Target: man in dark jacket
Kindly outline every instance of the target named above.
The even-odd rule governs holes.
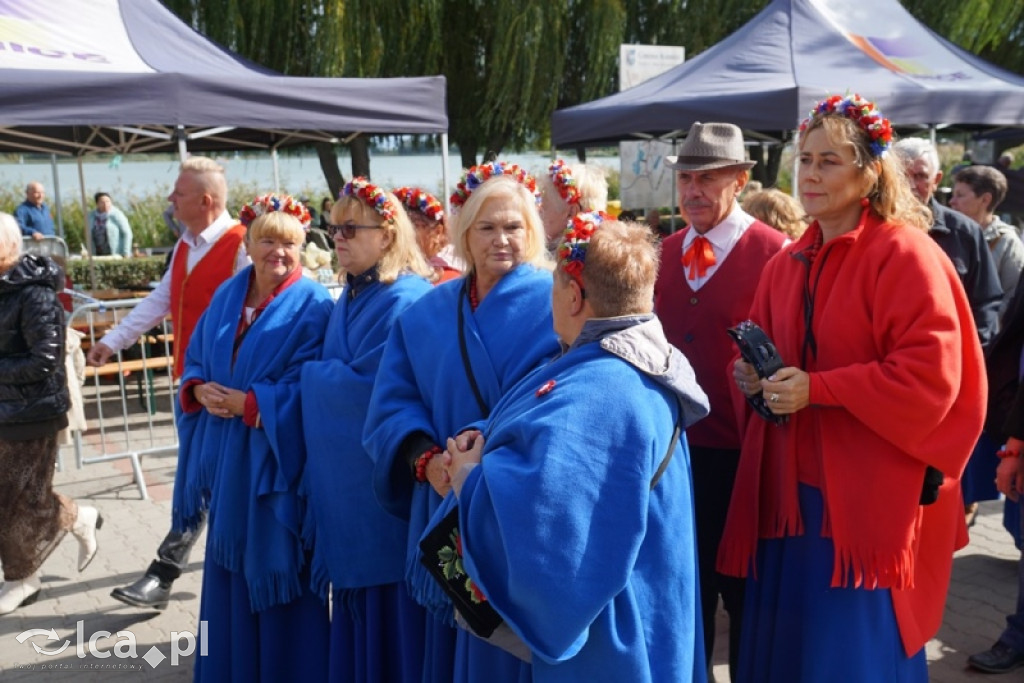
[[[903,164],[914,195],[932,211],[933,223],[929,233],[952,261],[967,294],[982,346],[987,347],[998,331],[998,316],[1002,295],[1002,290],[994,262],[979,225],[965,215],[941,205],[933,196],[943,177],[935,147],[927,140],[919,138],[906,138],[894,144],[894,150]]]

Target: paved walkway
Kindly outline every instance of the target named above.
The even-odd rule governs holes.
[[[187,656],[190,636],[197,628],[202,559],[202,542],[191,557],[192,570],[175,583],[175,599],[163,613],[129,607],[108,597],[112,588],[135,580],[153,558],[156,547],[169,525],[171,488],[176,460],[173,456],[149,457],[143,461],[151,501],[140,501],[126,461],[91,465],[76,471],[72,454],[64,455],[68,470],[55,474],[57,489],[100,509],[105,519],[97,559],[81,575],[76,571],[77,545],[72,538],[66,539],[43,568],[43,590],[37,603],[0,618],[0,681],[30,681],[71,680],[89,682],[191,680],[194,654]],[[983,503],[970,545],[957,555],[943,628],[927,646],[931,680],[936,683],[994,679],[965,669],[966,655],[988,648],[1004,627],[1004,614],[1015,605],[1017,553],[1001,524],[1001,503]],[[729,681],[723,646],[727,638],[720,619],[714,670],[719,683]],[[35,629],[56,634],[52,639],[40,634],[18,640],[18,636]],[[1024,676],[1011,675],[997,680],[1024,680]],[[81,621],[81,636],[75,635]]]

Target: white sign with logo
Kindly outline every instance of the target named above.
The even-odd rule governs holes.
[[[623,208],[647,208],[672,206],[673,201],[673,172],[664,166],[664,156],[673,154],[671,142],[656,141],[620,142],[620,194]],[[677,46],[633,45],[620,45],[620,90],[626,90],[683,63],[685,56],[685,48]]]

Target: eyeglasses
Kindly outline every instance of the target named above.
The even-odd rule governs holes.
[[[362,225],[348,222],[343,224],[328,224],[326,228],[328,235],[332,240],[339,232],[344,240],[350,240],[354,238],[358,229],[382,229],[384,225]]]

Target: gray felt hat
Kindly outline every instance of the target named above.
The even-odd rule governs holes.
[[[725,123],[706,123],[694,122],[682,145],[678,156],[666,156],[665,160],[668,167],[678,171],[699,171],[730,167],[741,167],[748,170],[757,163],[747,159],[741,130],[736,125]]]

